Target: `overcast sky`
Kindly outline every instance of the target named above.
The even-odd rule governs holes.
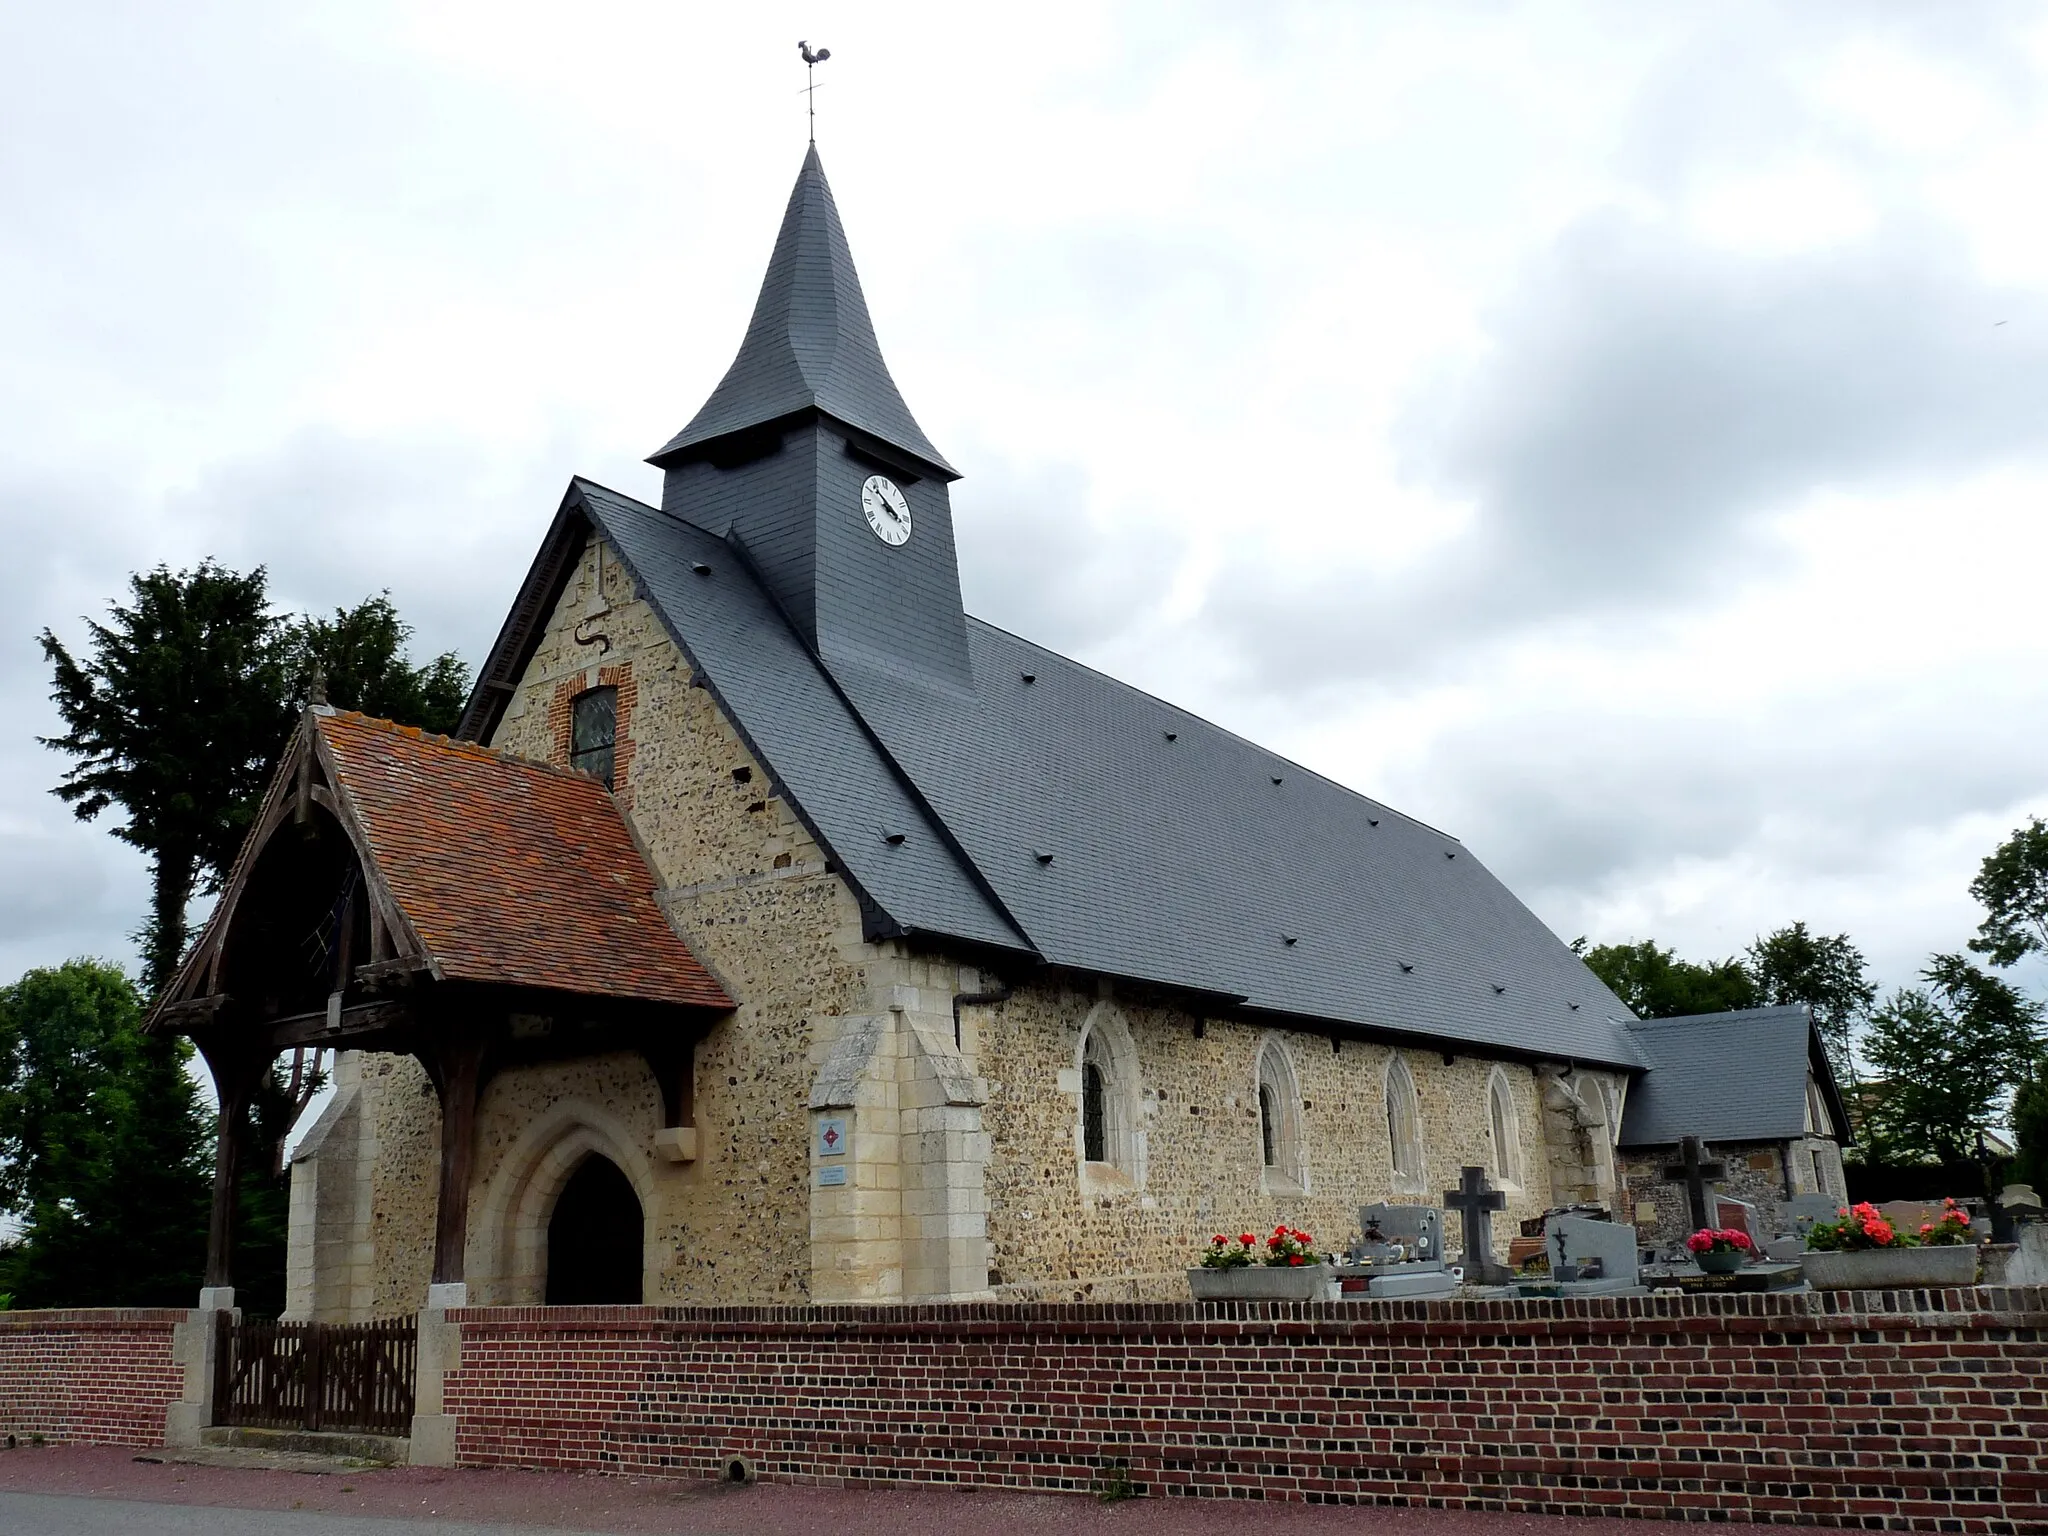
[[[0,4],[0,521],[0,708],[0,974],[86,952],[128,959],[147,895],[142,862],[57,802],[41,625],[73,639],[137,567],[265,563],[284,604],[328,608],[388,587],[422,646],[480,660],[571,474],[656,497],[659,474],[641,462],[695,411],[737,348],[804,142],[798,36],[823,45],[818,135],[888,360],[922,426],[965,475],[954,496],[969,608],[1175,700],[1461,836],[1563,937],[1652,937],[1707,957],[1796,918],[1855,937],[1889,986],[1975,929],[1967,885],[1984,853],[2048,801],[2048,518],[2048,16],[2025,4],[1073,5],[322,3]]]

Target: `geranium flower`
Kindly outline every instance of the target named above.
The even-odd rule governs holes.
[[[1289,1263],[1294,1266],[1298,1266],[1304,1264],[1304,1259],[1302,1255],[1298,1254],[1290,1255]]]
[[[1254,1245],[1256,1239],[1253,1233],[1244,1233],[1239,1236],[1240,1244],[1248,1248]]]

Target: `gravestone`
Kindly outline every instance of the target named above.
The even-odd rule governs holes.
[[[1492,1286],[1506,1284],[1510,1277],[1508,1270],[1493,1258],[1491,1213],[1506,1209],[1507,1195],[1491,1188],[1482,1167],[1468,1165],[1461,1168],[1461,1188],[1444,1192],[1444,1209],[1459,1211],[1463,1222],[1463,1267],[1466,1284]]]
[[[1373,1271],[1366,1293],[1374,1299],[1447,1295],[1456,1289],[1457,1281],[1445,1268],[1442,1234],[1442,1210],[1430,1206],[1377,1204],[1359,1209],[1361,1232],[1378,1229],[1386,1240],[1382,1245],[1361,1244],[1353,1256],[1371,1261]]]
[[[1725,1177],[1726,1169],[1722,1161],[1703,1161],[1700,1138],[1686,1135],[1681,1141],[1680,1162],[1663,1168],[1662,1177],[1666,1182],[1681,1183],[1685,1186],[1692,1231],[1697,1231],[1709,1226],[1708,1184]]]
[[[1785,1205],[1786,1218],[1791,1222],[1794,1233],[1803,1238],[1808,1230],[1817,1222],[1831,1222],[1837,1219],[1844,1205],[1832,1196],[1820,1194],[1801,1194],[1791,1198]]]
[[[1552,1280],[1563,1295],[1599,1295],[1630,1291],[1640,1288],[1638,1237],[1634,1226],[1562,1215],[1551,1220],[1546,1232]],[[1563,1272],[1597,1269],[1597,1274],[1587,1278],[1561,1279]]]
[[[1748,1203],[1715,1191],[1712,1200],[1714,1216],[1712,1225],[1720,1229],[1738,1230],[1751,1239],[1753,1244],[1761,1244],[1763,1236],[1760,1220],[1756,1208]]]

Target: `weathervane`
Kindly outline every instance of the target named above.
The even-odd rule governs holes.
[[[799,40],[799,50],[807,68],[807,85],[803,92],[807,97],[810,142],[815,146],[815,88],[814,69],[816,64],[828,60],[831,56],[830,50],[823,47],[813,50],[806,40]]]

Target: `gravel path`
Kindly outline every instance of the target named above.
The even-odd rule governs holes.
[[[1291,1536],[1572,1536],[1579,1531],[1646,1536],[1659,1528],[1639,1522],[1447,1511],[1300,1506],[1222,1509],[1210,1501],[1140,1499],[1107,1506],[1084,1496],[919,1490],[852,1490],[773,1485],[751,1487],[567,1473],[399,1468],[321,1475],[137,1462],[132,1451],[101,1447],[24,1448],[0,1454],[0,1531],[15,1536],[437,1536],[675,1533],[679,1536],[976,1536],[1096,1536],[1162,1536],[1251,1520],[1283,1519]],[[1763,1531],[1760,1526],[1720,1525],[1716,1536]]]

